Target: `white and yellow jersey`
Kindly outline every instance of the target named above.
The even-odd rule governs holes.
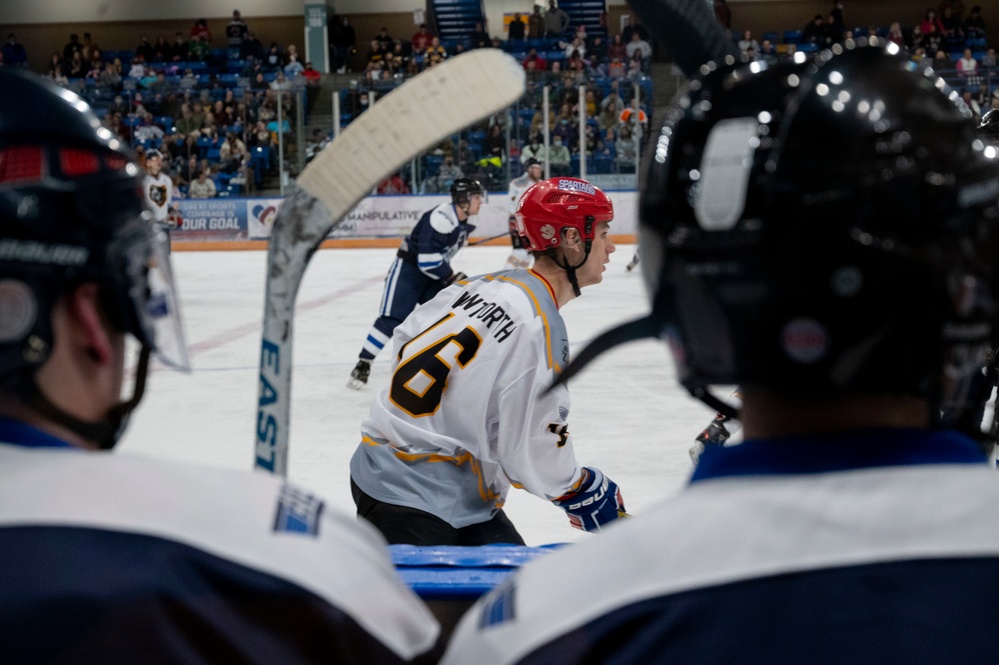
[[[172,180],[162,171],[156,176],[146,173],[143,182],[143,190],[147,205],[153,216],[154,221],[162,224],[166,222],[172,197]]]
[[[490,520],[502,506],[511,484],[550,501],[573,490],[582,476],[568,429],[569,395],[565,386],[543,393],[568,360],[568,338],[550,284],[530,269],[497,272],[449,287],[409,316],[394,332],[394,363],[390,384],[379,393],[362,428],[362,441],[351,460],[351,476],[362,490],[379,501],[424,510],[459,528]]]

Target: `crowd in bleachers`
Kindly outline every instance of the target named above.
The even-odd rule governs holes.
[[[477,177],[488,189],[505,189],[509,173],[519,176],[523,151],[549,164],[553,174],[580,173],[580,161],[585,154],[588,173],[634,172],[640,148],[648,138],[648,120],[651,110],[652,79],[649,74],[653,52],[647,32],[639,25],[631,25],[612,37],[588,34],[583,25],[572,25],[565,13],[552,4],[545,15],[537,6],[533,15],[514,16],[507,27],[508,39],[489,35],[479,23],[467,37],[442,41],[423,25],[408,39],[394,39],[384,27],[368,43],[361,62],[353,62],[363,75],[357,85],[343,90],[340,96],[340,124],[345,125],[368,107],[372,96],[385,93],[407,77],[468,50],[484,47],[502,48],[522,63],[528,77],[528,92],[511,111],[497,114],[469,131],[449,138],[421,159],[419,177],[408,167],[385,183],[382,190],[393,194],[400,191],[446,192],[454,177]],[[352,63],[342,57],[352,49],[348,39],[354,34],[347,19],[336,24],[348,28],[347,39],[334,35],[333,44],[338,71],[348,72]],[[547,86],[550,92],[549,147],[544,152],[542,90]],[[584,140],[580,145],[579,104],[586,106]],[[542,153],[529,146],[542,146]],[[631,108],[637,99],[638,112]]]
[[[887,25],[851,27],[845,18],[843,3],[836,0],[827,16],[816,15],[799,30],[772,31],[764,33],[758,42],[750,30],[736,32],[734,38],[744,56],[751,58],[777,58],[792,57],[797,52],[811,53],[849,39],[874,36],[893,42],[914,60],[931,62],[934,69],[948,84],[960,93],[974,114],[979,117],[991,108],[999,108],[999,79],[997,75],[995,49],[989,46],[986,34],[986,25],[981,6],[976,5],[967,10],[962,0],[945,0],[936,7],[929,7],[924,12],[904,17]],[[715,13],[719,21],[732,31],[732,12],[725,0],[715,0]]]
[[[108,51],[95,44],[90,33],[72,34],[61,52],[52,53],[45,72],[52,80],[81,94],[102,118],[107,127],[134,147],[143,164],[144,153],[155,148],[164,156],[164,168],[175,184],[175,197],[192,196],[238,195],[254,192],[277,167],[278,134],[289,136],[295,128],[297,104],[305,108],[322,75],[308,62],[302,62],[294,44],[283,48],[273,42],[266,49],[236,10],[224,33],[225,47],[215,46],[206,19],[196,21],[186,36],[178,31],[171,42],[162,34],[152,40],[141,34],[134,50]],[[25,50],[12,33],[2,53],[21,57],[19,63],[5,57],[6,64],[27,64]],[[285,141],[286,154],[294,150],[294,141]]]

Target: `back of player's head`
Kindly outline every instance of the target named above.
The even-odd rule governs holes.
[[[136,337],[144,345],[166,354],[168,359],[181,360],[169,355],[166,335],[158,335],[158,324],[170,320],[169,328],[179,333],[168,262],[165,252],[155,260],[157,284],[150,284],[150,269],[158,243],[145,213],[141,172],[131,152],[98,119],[81,98],[36,75],[6,68],[0,70],[0,181],[0,386],[10,388],[31,377],[36,369],[48,359],[54,342],[50,317],[54,302],[71,289],[88,281],[99,284],[104,311],[113,326]],[[184,351],[182,341],[177,339],[172,352]]]
[[[653,328],[670,343],[682,383],[698,395],[709,384],[756,386],[800,396],[868,394],[914,395],[946,411],[961,406],[971,375],[980,369],[993,338],[999,168],[996,149],[977,139],[970,112],[937,76],[896,55],[897,49],[861,41],[820,54],[814,61],[708,66],[688,86],[678,105],[671,110],[656,144],[640,200],[642,265],[653,300]]]
[[[529,251],[541,253],[555,249],[563,241],[563,231],[568,228],[577,229],[585,242],[593,241],[598,223],[613,220],[613,204],[603,191],[585,180],[569,177],[556,177],[536,183],[527,189],[519,201],[516,218],[520,233],[526,240],[525,246]]]
[[[538,158],[531,157],[526,160],[523,165],[525,170],[528,170],[533,167],[543,167],[542,163]]]
[[[450,189],[450,193],[452,202],[457,205],[464,205],[468,204],[474,195],[484,195],[484,189],[481,184],[476,180],[468,178],[458,178],[453,181]]]

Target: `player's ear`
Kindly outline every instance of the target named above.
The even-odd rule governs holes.
[[[564,243],[566,246],[574,249],[580,247],[580,235],[579,230],[568,226],[568,228],[563,229],[563,235]]]
[[[66,305],[67,313],[73,325],[72,341],[98,364],[105,365],[111,362],[114,348],[110,335],[110,326],[102,310],[100,300],[100,287],[95,283],[90,282],[77,286],[66,296]]]

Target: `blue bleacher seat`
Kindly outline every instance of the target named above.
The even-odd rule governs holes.
[[[800,44],[804,39],[803,32],[800,30],[785,30],[783,33],[783,42],[788,44],[792,43],[796,44]]]

